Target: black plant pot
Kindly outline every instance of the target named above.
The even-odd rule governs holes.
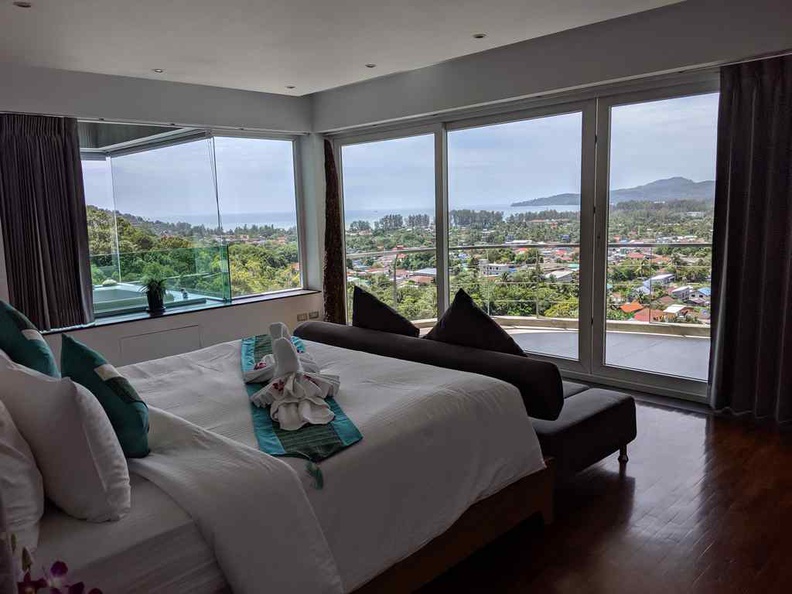
[[[147,311],[153,316],[162,315],[165,311],[164,303],[162,294],[156,292],[150,291],[146,293],[148,304]]]

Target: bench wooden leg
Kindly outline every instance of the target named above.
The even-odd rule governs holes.
[[[620,464],[621,465],[625,465],[629,460],[629,458],[627,454],[627,447],[628,446],[624,445],[620,447],[618,460]]]

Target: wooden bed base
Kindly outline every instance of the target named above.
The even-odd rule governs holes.
[[[545,458],[546,468],[525,477],[470,507],[451,527],[413,554],[394,565],[356,590],[355,594],[379,594],[412,592],[433,579],[526,519],[539,513],[546,525],[553,522],[553,503],[554,471],[552,458]]]

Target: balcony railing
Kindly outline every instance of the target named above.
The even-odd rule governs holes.
[[[183,307],[199,305],[209,302],[224,302],[230,300],[227,246],[216,246],[92,255],[90,259],[93,285],[94,311],[96,318],[145,311],[147,304],[146,297],[141,291],[143,279],[149,275],[161,277],[166,281],[167,290],[165,298],[166,307]]]
[[[579,291],[579,245],[571,243],[510,243],[464,245],[449,247],[449,278],[452,294],[459,288],[465,288],[488,313],[505,326],[529,325],[571,330],[577,328]],[[612,243],[608,245],[607,288],[608,329],[624,332],[659,332],[695,336],[708,335],[710,261],[711,245],[703,242],[658,241],[653,243]],[[348,253],[350,285],[359,283],[412,319],[429,321],[436,317],[436,305],[433,310],[415,305],[416,284],[424,292],[431,293],[436,304],[436,282],[427,283],[427,269],[434,266],[435,247],[415,247],[376,251]],[[409,264],[417,258],[425,265],[420,268]]]

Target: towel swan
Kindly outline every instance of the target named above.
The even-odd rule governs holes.
[[[275,358],[273,354],[267,354],[260,361],[256,363],[255,367],[243,374],[245,383],[263,383],[271,381],[275,376]],[[276,322],[269,325],[269,334],[273,342],[279,338],[284,338],[291,341],[291,335],[287,326],[281,322]],[[311,355],[306,352],[297,353],[304,371],[311,373],[320,373],[320,368]]]
[[[336,395],[340,384],[338,376],[320,373],[307,370],[290,338],[280,337],[273,340],[273,379],[263,388],[251,396],[251,401],[261,407],[270,406],[270,415],[272,419],[279,422],[281,428],[288,431],[296,430],[307,424],[326,424],[332,421],[335,416],[325,399]]]

